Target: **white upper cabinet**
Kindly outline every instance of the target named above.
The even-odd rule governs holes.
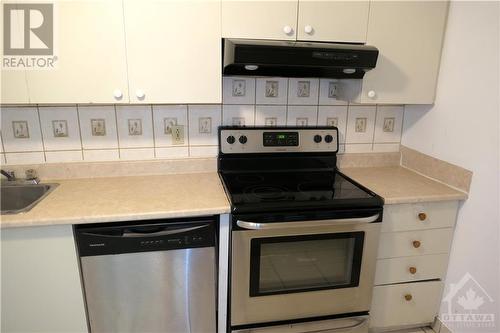
[[[222,38],[229,38],[267,39],[286,40],[295,40],[297,29],[297,0],[265,1],[252,1],[222,0]]]
[[[105,103],[128,102],[127,80],[124,35],[122,9],[122,2],[118,0],[101,1],[56,1],[54,5],[55,25],[54,31],[56,63],[56,68],[48,70],[27,70],[28,87],[31,103]]]
[[[336,42],[349,42],[364,43],[366,39],[368,20],[369,7],[370,5],[368,1],[362,1],[352,0],[348,1],[326,0],[321,1],[315,0],[299,0],[297,36],[297,40]]]
[[[124,12],[127,52],[130,103],[220,103],[222,99],[221,38],[220,2],[205,0],[169,0],[161,1],[147,0],[143,1],[124,0]]]
[[[435,94],[448,7],[448,1],[371,1],[367,37],[367,44],[375,46],[380,50],[376,68],[368,72],[363,79],[361,92],[356,101],[363,103],[416,104],[430,104],[434,102]]]

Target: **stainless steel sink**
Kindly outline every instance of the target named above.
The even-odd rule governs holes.
[[[1,195],[0,199],[1,205],[1,214],[15,214],[29,211],[59,185],[57,184],[23,184],[25,183],[17,184],[8,184],[2,183],[1,188]]]

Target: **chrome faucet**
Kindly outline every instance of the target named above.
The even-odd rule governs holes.
[[[6,177],[8,181],[15,181],[16,179],[16,177],[14,171],[6,171],[2,169],[0,169],[1,174],[5,176]]]

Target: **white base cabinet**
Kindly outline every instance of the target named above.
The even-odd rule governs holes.
[[[1,230],[1,332],[6,333],[22,332],[53,333],[84,333],[88,332],[85,308],[77,255],[71,225],[59,226],[25,227]]]

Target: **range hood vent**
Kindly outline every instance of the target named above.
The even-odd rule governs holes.
[[[362,79],[366,71],[375,68],[378,56],[378,49],[372,46],[353,44],[346,44],[276,41],[272,41],[237,39],[225,39],[223,54],[223,75],[232,75],[271,76],[294,77],[316,77]]]

